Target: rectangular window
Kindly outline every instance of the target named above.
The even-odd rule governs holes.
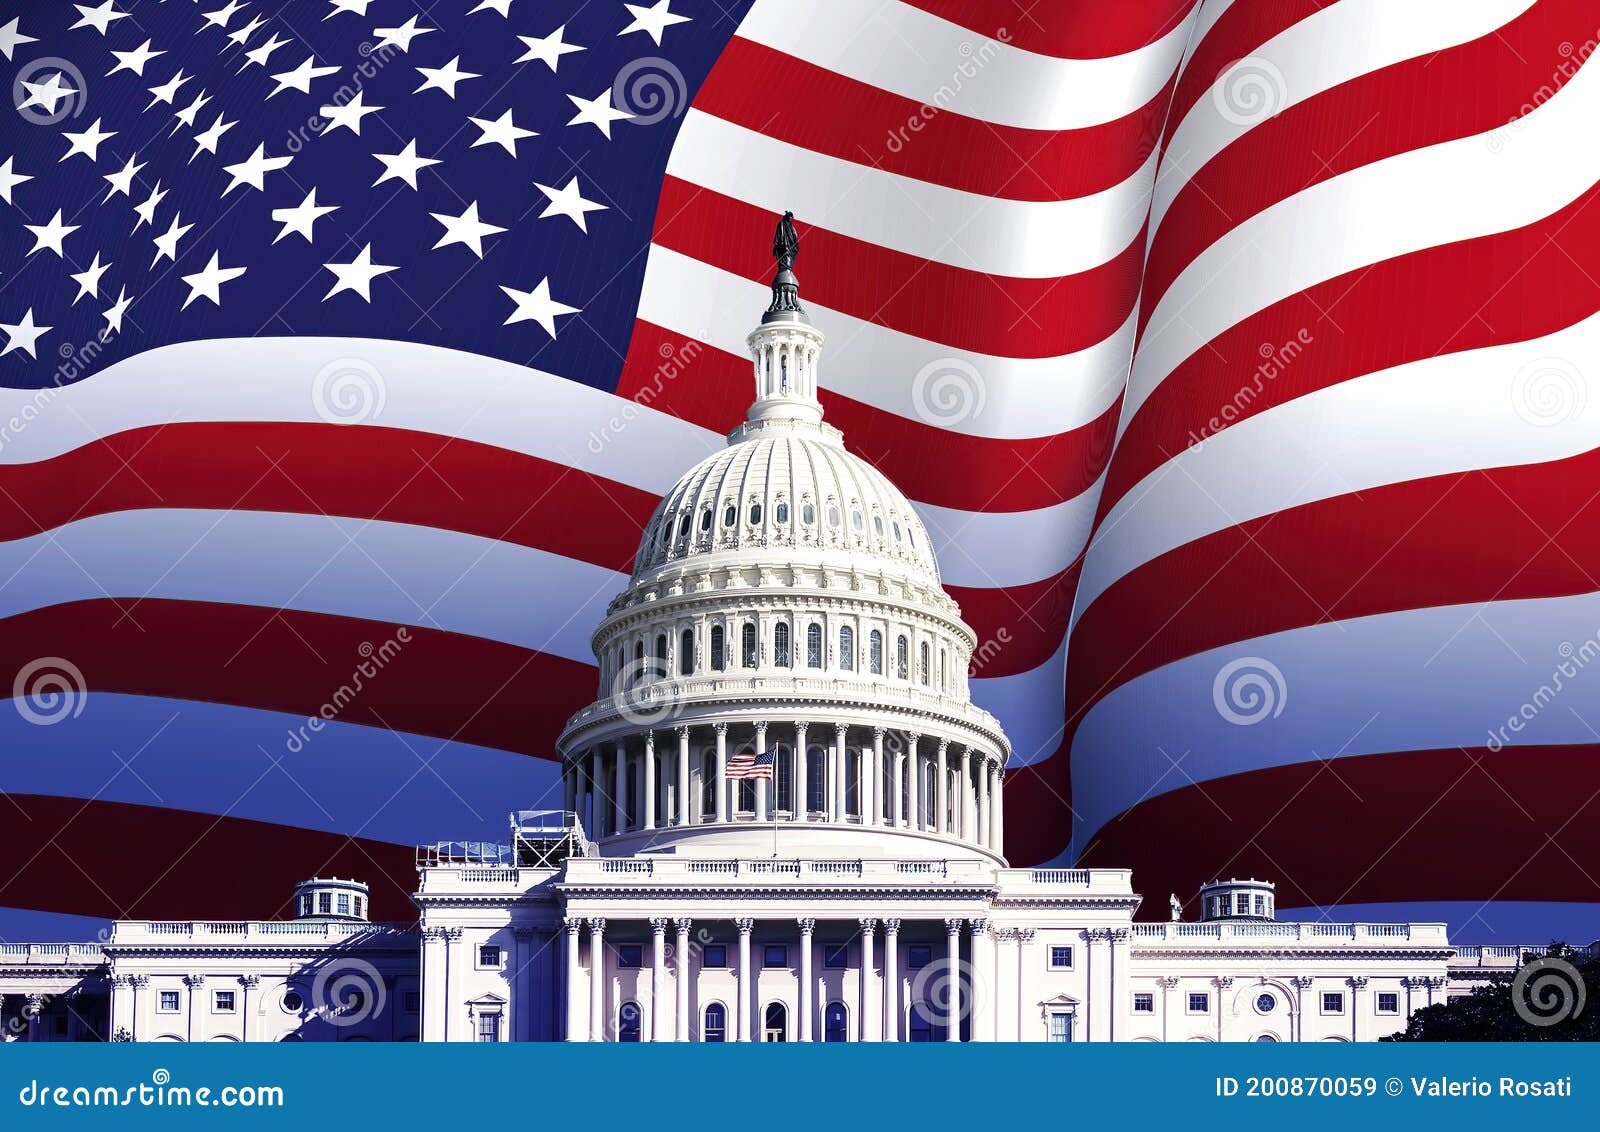
[[[330,915],[332,910],[331,894],[327,893],[318,893],[318,913],[322,915]]]
[[[1260,916],[1265,916],[1266,912],[1265,901],[1265,896],[1259,894],[1254,896],[1254,901],[1255,915]]]
[[[1133,1009],[1135,1013],[1154,1013],[1154,998],[1153,993],[1146,993],[1140,992],[1134,994]]]
[[[1338,1014],[1343,1013],[1343,992],[1325,992],[1322,996],[1322,1011],[1326,1014]]]
[[[709,944],[704,947],[702,968],[713,969],[727,968],[727,945]]]
[[[479,1016],[478,1023],[478,1042],[500,1042],[500,1015],[496,1013],[486,1013]]]
[[[409,1014],[417,1014],[420,1009],[420,993],[417,991],[408,991],[404,993],[403,1004],[405,1012]]]
[[[364,913],[363,911],[364,903],[363,898],[357,894],[354,899],[354,915],[357,917],[362,917]]]
[[[1209,1013],[1209,992],[1190,992],[1187,997],[1189,1013]]]
[[[179,1008],[179,992],[175,991],[159,991],[158,1009],[162,1012],[177,1012]]]
[[[1399,1010],[1398,999],[1398,994],[1390,992],[1379,992],[1377,996],[1377,1012],[1381,1014],[1397,1014]]]
[[[483,968],[499,968],[501,960],[501,949],[495,945],[481,945],[478,949],[478,967]]]
[[[1071,1013],[1057,1011],[1050,1014],[1049,1019],[1049,1042],[1056,1043],[1072,1042]]]
[[[1049,969],[1054,970],[1070,970],[1073,965],[1073,950],[1071,946],[1050,946],[1049,951]]]
[[[214,1011],[224,1013],[232,1013],[235,1009],[235,995],[233,991],[219,991],[214,992]]]
[[[643,944],[621,944],[618,948],[618,964],[621,969],[638,969],[643,967]]]
[[[784,968],[788,966],[786,945],[766,945],[763,949],[763,966],[767,968]]]
[[[351,907],[349,894],[339,894],[337,898],[337,910],[340,915],[349,915]]]
[[[829,969],[845,969],[848,965],[848,944],[825,944],[823,966]]]
[[[932,948],[928,945],[912,945],[907,950],[908,955],[907,964],[909,970],[919,970],[932,964]]]

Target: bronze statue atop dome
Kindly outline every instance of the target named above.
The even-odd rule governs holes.
[[[798,236],[793,224],[793,212],[786,211],[778,222],[773,239],[772,250],[778,269],[772,281],[772,300],[763,318],[764,322],[797,318],[802,321],[808,321],[798,299],[798,281],[792,270],[798,254]]]

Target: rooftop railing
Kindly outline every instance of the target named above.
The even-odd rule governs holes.
[[[104,961],[102,945],[96,943],[0,943],[0,965],[11,964],[23,964],[53,966],[94,966]]]
[[[415,924],[369,923],[362,920],[322,920],[250,921],[119,921],[114,924],[110,942],[112,946],[146,943],[163,945],[191,942],[274,943],[300,942],[325,941],[347,941],[355,937],[400,939],[417,931]]]
[[[1271,922],[1137,923],[1132,926],[1133,944],[1137,946],[1155,943],[1181,943],[1225,940],[1269,944],[1287,942],[1318,943],[1365,942],[1388,944],[1405,943],[1437,947],[1448,946],[1446,924],[1436,924]]]

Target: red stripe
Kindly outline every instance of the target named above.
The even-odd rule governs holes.
[[[1061,573],[1031,584],[981,589],[946,585],[946,591],[960,606],[962,617],[974,631],[978,641],[970,671],[973,677],[996,678],[1027,672],[1050,660],[1060,645],[1068,625],[1082,561],[1081,556]]]
[[[996,124],[900,96],[736,36],[693,100],[695,109],[807,150],[958,190],[1012,200],[1051,201],[1088,196],[1119,184],[1138,171],[1157,145],[1170,91],[1164,88],[1143,107],[1113,121],[1081,129],[1048,131]]]
[[[1532,91],[1546,102],[1571,76],[1555,69],[1564,62],[1556,45],[1584,41],[1595,30],[1593,0],[1545,0],[1496,32],[1456,48],[1397,63],[1307,100],[1254,127],[1187,180],[1164,217],[1146,270],[1141,317],[1142,324],[1183,269],[1225,234],[1277,202],[1354,169],[1413,150],[1505,127],[1531,110]],[[1404,112],[1377,113],[1379,108],[1404,108]]]
[[[90,691],[225,703],[307,717],[318,714],[370,653],[394,637],[399,626],[353,618],[240,605],[158,599],[131,600],[99,599],[41,608],[0,621],[0,672],[14,673],[39,656],[62,656],[77,664]],[[408,641],[336,716],[337,720],[553,759],[555,741],[570,715],[593,700],[597,681],[595,667],[485,639],[411,626]]]
[[[1457,749],[1393,753],[1287,766],[1209,780],[1150,798],[1105,826],[1082,856],[1082,864],[1133,868],[1137,891],[1187,895],[1219,876],[1259,876],[1277,881],[1279,906],[1466,900],[1600,902],[1600,751],[1600,745],[1462,751]],[[1182,839],[1182,851],[1173,851],[1176,831],[1205,831]]]
[[[916,422],[825,390],[820,393],[829,421],[844,430],[850,450],[872,463],[916,501],[953,509],[980,512],[1006,512],[1039,509],[1073,498],[1095,484],[1108,456],[1121,399],[1092,423],[1059,435],[1033,439],[1005,440],[965,435]],[[730,430],[741,418],[751,399],[750,362],[641,320],[637,321],[617,394],[643,400],[652,407],[715,430]],[[671,382],[661,381],[654,362],[669,350],[684,361]]]
[[[1196,0],[1071,0],[1042,5],[1033,0],[903,0],[910,5],[968,29],[1031,52],[1070,59],[1111,57],[1131,52],[1160,39],[1185,20]]]
[[[1099,507],[1101,518],[1147,475],[1212,430],[1210,417],[1225,427],[1298,397],[1359,376],[1430,357],[1541,337],[1572,325],[1600,309],[1600,283],[1593,268],[1600,259],[1600,210],[1591,207],[1600,192],[1598,185],[1560,211],[1524,228],[1411,253],[1319,284],[1248,317],[1184,360],[1141,404],[1118,445]],[[1296,338],[1305,329],[1315,340],[1273,380],[1256,380],[1263,355]],[[1232,420],[1220,420],[1226,405]]]
[[[1145,238],[1143,231],[1117,256],[1096,268],[1059,278],[1027,279],[989,275],[920,258],[797,222],[805,252],[800,272],[807,301],[941,345],[1005,357],[1053,357],[1086,349],[1109,337],[1127,321],[1137,298]],[[770,239],[771,215],[767,211],[669,176],[665,180],[653,239],[656,244],[751,281],[766,283],[771,275]],[[644,357],[653,367],[657,357]]]
[[[14,852],[8,867],[0,868],[0,904],[47,912],[111,918],[174,920],[200,918],[223,920],[288,918],[295,883],[318,875],[362,879],[369,887],[372,919],[415,922],[417,913],[409,898],[416,887],[414,848],[243,819],[131,804],[12,793],[3,807]]]

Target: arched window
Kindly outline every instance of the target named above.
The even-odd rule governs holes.
[[[758,502],[751,502],[749,509],[749,523],[752,525],[760,525],[762,517],[762,505]]]
[[[637,1043],[641,1041],[642,1012],[637,1003],[630,1001],[622,1004],[619,1011],[617,1041],[627,1043]]]
[[[669,674],[670,670],[668,663],[668,636],[664,633],[659,633],[656,638],[655,647],[655,655],[656,663],[651,674],[653,678],[663,679]]]
[[[811,668],[823,668],[822,630],[820,625],[813,623],[807,628],[807,666]]]
[[[896,648],[896,675],[898,679],[905,680],[909,679],[908,670],[908,638],[901,634],[897,639]]]
[[[919,656],[919,674],[921,683],[926,687],[930,682],[931,675],[930,652],[930,646],[926,641],[920,645]]]
[[[864,525],[862,513],[859,509],[852,509],[852,527],[858,533],[862,531]]]
[[[793,805],[793,763],[791,757],[791,750],[787,745],[779,744],[772,748],[775,752],[774,765],[774,805],[778,811],[790,811]]]
[[[940,654],[940,665],[939,680],[941,688],[946,691],[950,690],[948,670],[948,654],[947,649],[941,647]]]
[[[641,640],[635,643],[634,667],[629,680],[630,686],[639,682],[643,676],[645,669],[645,643]]]
[[[688,533],[690,525],[690,514],[684,513],[680,519],[677,539],[682,540]]]
[[[774,662],[776,666],[785,668],[790,666],[790,630],[787,624],[779,623],[774,630]]]
[[[900,523],[896,520],[893,524],[894,539],[897,544],[903,541]]]
[[[771,1002],[764,1009],[764,1023],[763,1040],[767,1042],[787,1042],[787,1014],[786,1007],[781,1002]]]
[[[840,526],[840,512],[836,505],[830,504],[828,510],[828,524],[831,528],[838,529]]]
[[[775,507],[775,522],[781,526],[786,526],[789,522],[789,506],[787,502],[780,500]]]
[[[723,519],[723,525],[726,527],[731,527],[735,525],[737,518],[737,509],[733,502],[729,502],[725,507]]]
[[[826,767],[826,751],[822,746],[815,744],[808,744],[806,797],[808,809],[812,812],[820,812],[826,809],[824,790]]]
[[[726,667],[725,644],[725,635],[724,628],[720,625],[711,627],[711,641],[710,652],[711,668],[715,671],[723,671]]]
[[[756,628],[753,622],[746,622],[741,629],[741,637],[742,665],[747,668],[755,668],[757,663],[757,649]]]
[[[873,523],[875,534],[881,539],[884,534],[884,525],[881,515],[874,514]]]
[[[828,1004],[825,1010],[824,1023],[824,1042],[848,1042],[848,1013],[844,1003],[835,1001]]]
[[[723,1005],[719,1003],[712,1003],[705,1008],[702,1032],[702,1041],[709,1043],[726,1043],[726,1011]]]
[[[692,630],[686,629],[680,633],[679,658],[679,668],[680,674],[685,676],[692,675],[694,668],[694,635]]]
[[[842,626],[839,632],[839,643],[840,669],[851,672],[854,668],[854,654],[853,629],[849,626]]]
[[[701,512],[700,527],[701,531],[709,531],[712,525],[712,512],[709,507]]]
[[[803,506],[802,513],[802,521],[807,526],[812,526],[815,522],[815,509],[813,505],[810,501],[806,501]]]
[[[883,640],[882,633],[877,630],[871,630],[869,637],[869,651],[870,673],[879,675],[883,674]]]
[[[717,786],[713,752],[706,752],[703,757],[701,772],[701,812],[703,821],[712,821],[716,820],[717,804],[716,792]]]

